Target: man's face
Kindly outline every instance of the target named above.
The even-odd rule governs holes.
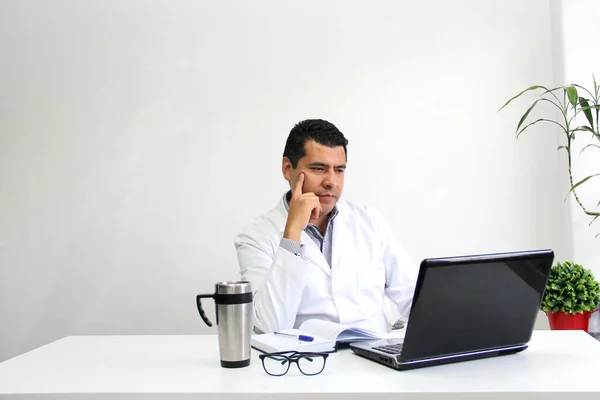
[[[285,156],[283,159],[282,168],[285,179],[289,182],[292,187],[297,181],[300,173],[304,173],[303,193],[311,192],[318,196],[323,210],[321,215],[326,215],[330,213],[341,196],[343,188],[346,165],[346,155],[343,146],[339,146],[332,148],[317,143],[313,140],[309,140],[305,144],[306,155],[299,160],[296,169],[292,168],[291,162]]]

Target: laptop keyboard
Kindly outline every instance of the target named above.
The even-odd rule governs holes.
[[[404,344],[394,344],[392,345],[388,345],[373,347],[374,350],[378,350],[389,354],[395,355],[399,355],[401,352],[403,345]]]

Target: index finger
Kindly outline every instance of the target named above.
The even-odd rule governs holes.
[[[292,198],[296,198],[303,194],[303,190],[304,174],[300,173],[298,177],[298,179],[292,189]]]

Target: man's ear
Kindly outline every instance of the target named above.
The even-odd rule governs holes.
[[[291,177],[293,168],[291,162],[287,157],[283,157],[282,162],[282,173],[285,179],[289,182],[291,181]]]

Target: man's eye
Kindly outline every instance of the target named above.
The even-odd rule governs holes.
[[[338,168],[337,173],[343,173],[346,171],[343,169],[339,169]]]
[[[315,171],[322,171],[325,169],[321,167],[312,167],[311,169]]]

